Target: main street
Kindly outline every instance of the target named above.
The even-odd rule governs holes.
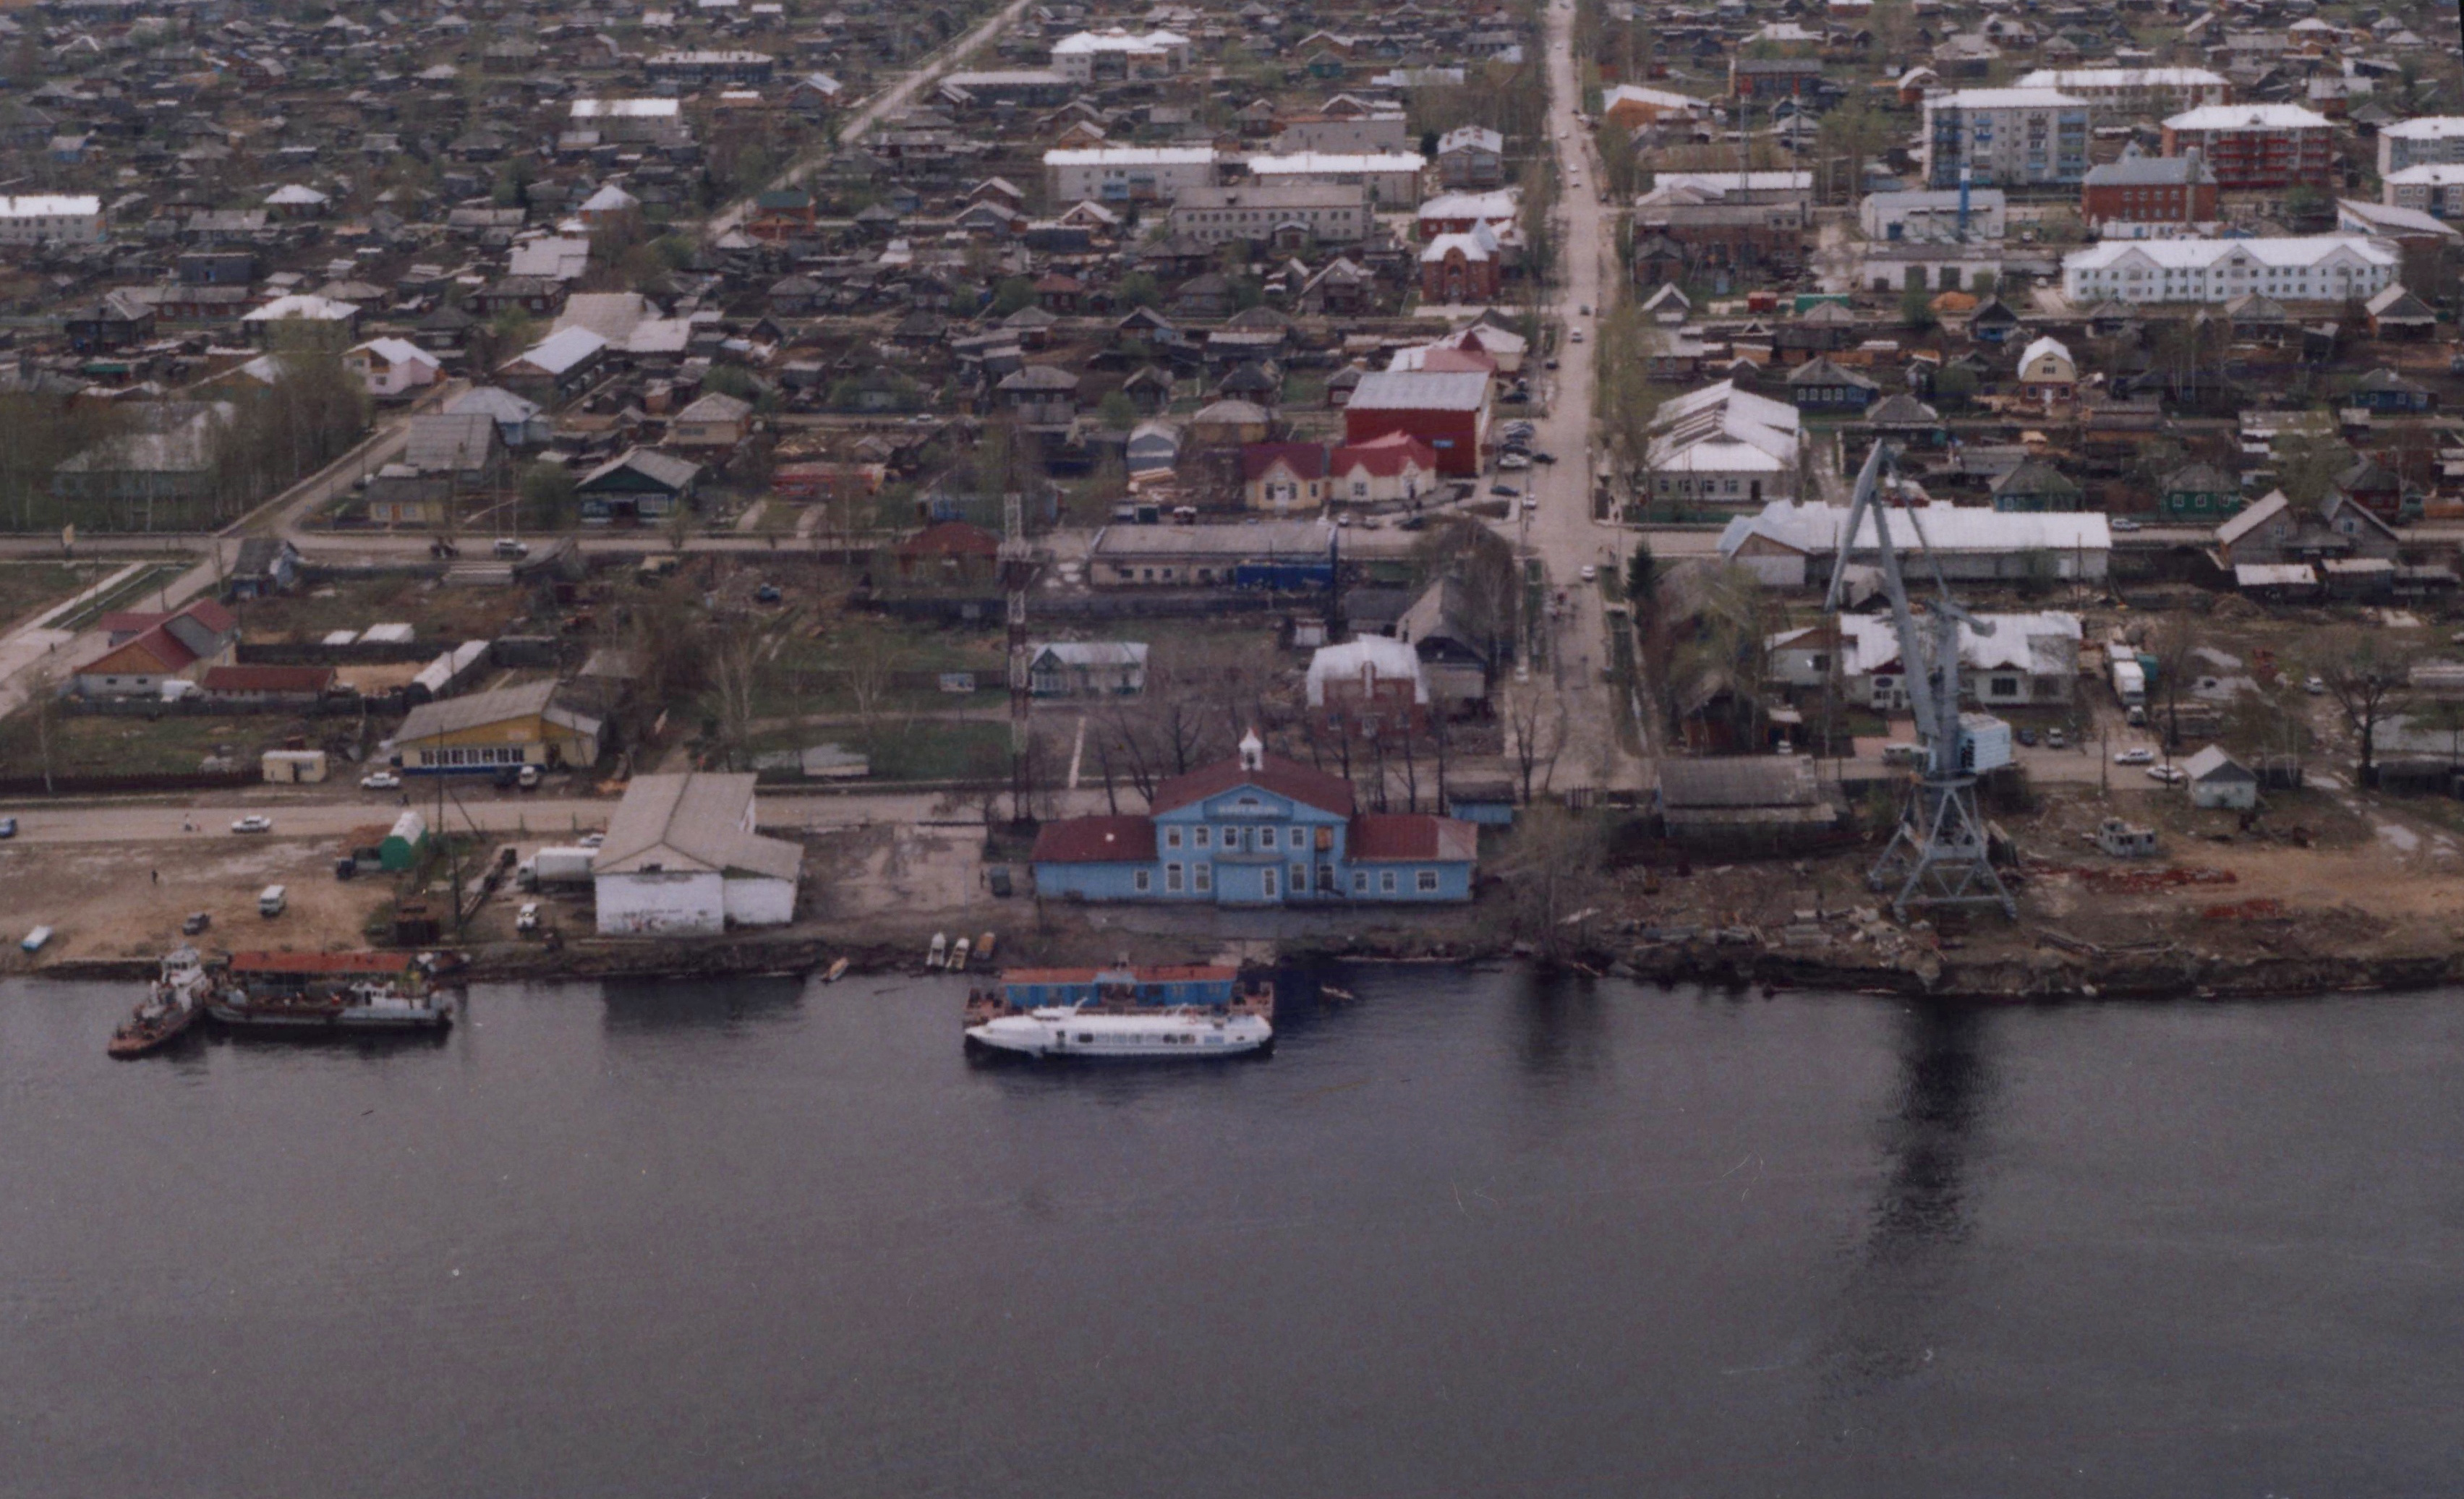
[[[1649,784],[1649,764],[1619,742],[1619,720],[1631,715],[1622,694],[1609,686],[1610,640],[1601,589],[1580,580],[1584,566],[1608,576],[1621,569],[1624,551],[1617,526],[1595,518],[1595,316],[1615,290],[1613,217],[1600,202],[1590,133],[1574,120],[1582,101],[1572,44],[1573,6],[1562,2],[1545,11],[1549,107],[1543,134],[1553,143],[1562,188],[1557,218],[1560,258],[1544,316],[1562,330],[1548,416],[1538,419],[1536,447],[1560,460],[1528,470],[1529,491],[1538,503],[1526,511],[1512,535],[1547,568],[1551,599],[1562,591],[1568,606],[1549,627],[1550,658],[1529,683],[1509,684],[1510,694],[1538,688],[1553,694],[1569,720],[1565,746],[1557,758],[1556,785],[1639,788]],[[1509,734],[1518,716],[1508,711]]]

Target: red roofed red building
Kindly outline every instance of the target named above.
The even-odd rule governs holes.
[[[235,618],[219,604],[203,599],[169,613],[115,613],[102,619],[109,643],[104,652],[77,669],[72,688],[82,697],[159,697],[164,681],[193,678],[202,668],[228,663],[235,652],[239,629]]]
[[[1440,473],[1455,476],[1476,476],[1481,471],[1491,411],[1491,380],[1485,374],[1467,371],[1437,373],[1389,370],[1364,376],[1345,408],[1347,444],[1358,445],[1397,431],[1421,440],[1435,452]]]
[[[902,576],[943,581],[973,580],[989,577],[999,553],[1000,540],[989,532],[965,521],[952,520],[934,523],[897,544],[898,568]]]
[[[1252,443],[1243,447],[1243,492],[1248,507],[1286,515],[1295,510],[1316,510],[1326,502],[1327,449],[1315,443]]]

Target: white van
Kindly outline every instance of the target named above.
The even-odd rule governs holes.
[[[261,917],[270,918],[277,917],[283,914],[287,905],[287,890],[283,885],[276,884],[266,887],[260,893],[256,904]]]

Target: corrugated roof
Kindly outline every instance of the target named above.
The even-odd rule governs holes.
[[[1363,376],[1347,406],[1350,410],[1431,410],[1478,411],[1487,400],[1489,377],[1483,372],[1411,372],[1384,371]]]
[[[802,849],[792,843],[761,836],[746,829],[757,780],[752,774],[690,773],[635,777],[612,819],[593,868],[594,876],[672,871],[745,873],[793,880],[801,871]]]

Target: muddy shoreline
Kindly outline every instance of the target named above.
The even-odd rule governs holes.
[[[2235,958],[2175,947],[2123,953],[2073,950],[2056,941],[1973,953],[1907,940],[1896,953],[1804,953],[1762,934],[1726,932],[1680,940],[1612,938],[1545,955],[1521,942],[1434,940],[1429,933],[1407,930],[1373,933],[1339,940],[1303,939],[1272,945],[1275,966],[1522,961],[1590,975],[1737,989],[1836,990],[1992,1003],[2107,1000],[2259,999],[2427,988],[2464,981],[2464,951],[2370,956]],[[855,943],[812,937],[596,946],[580,942],[554,953],[533,944],[496,943],[471,949],[467,981],[504,983],[572,980],[655,981],[817,974],[845,957],[850,977],[928,975],[913,942]],[[1117,937],[1088,934],[1051,934],[1003,945],[1001,964],[1089,965],[1116,959]],[[19,972],[62,981],[143,981],[156,970],[149,959],[67,959]],[[1183,952],[1177,960],[1203,960],[1205,954]]]

